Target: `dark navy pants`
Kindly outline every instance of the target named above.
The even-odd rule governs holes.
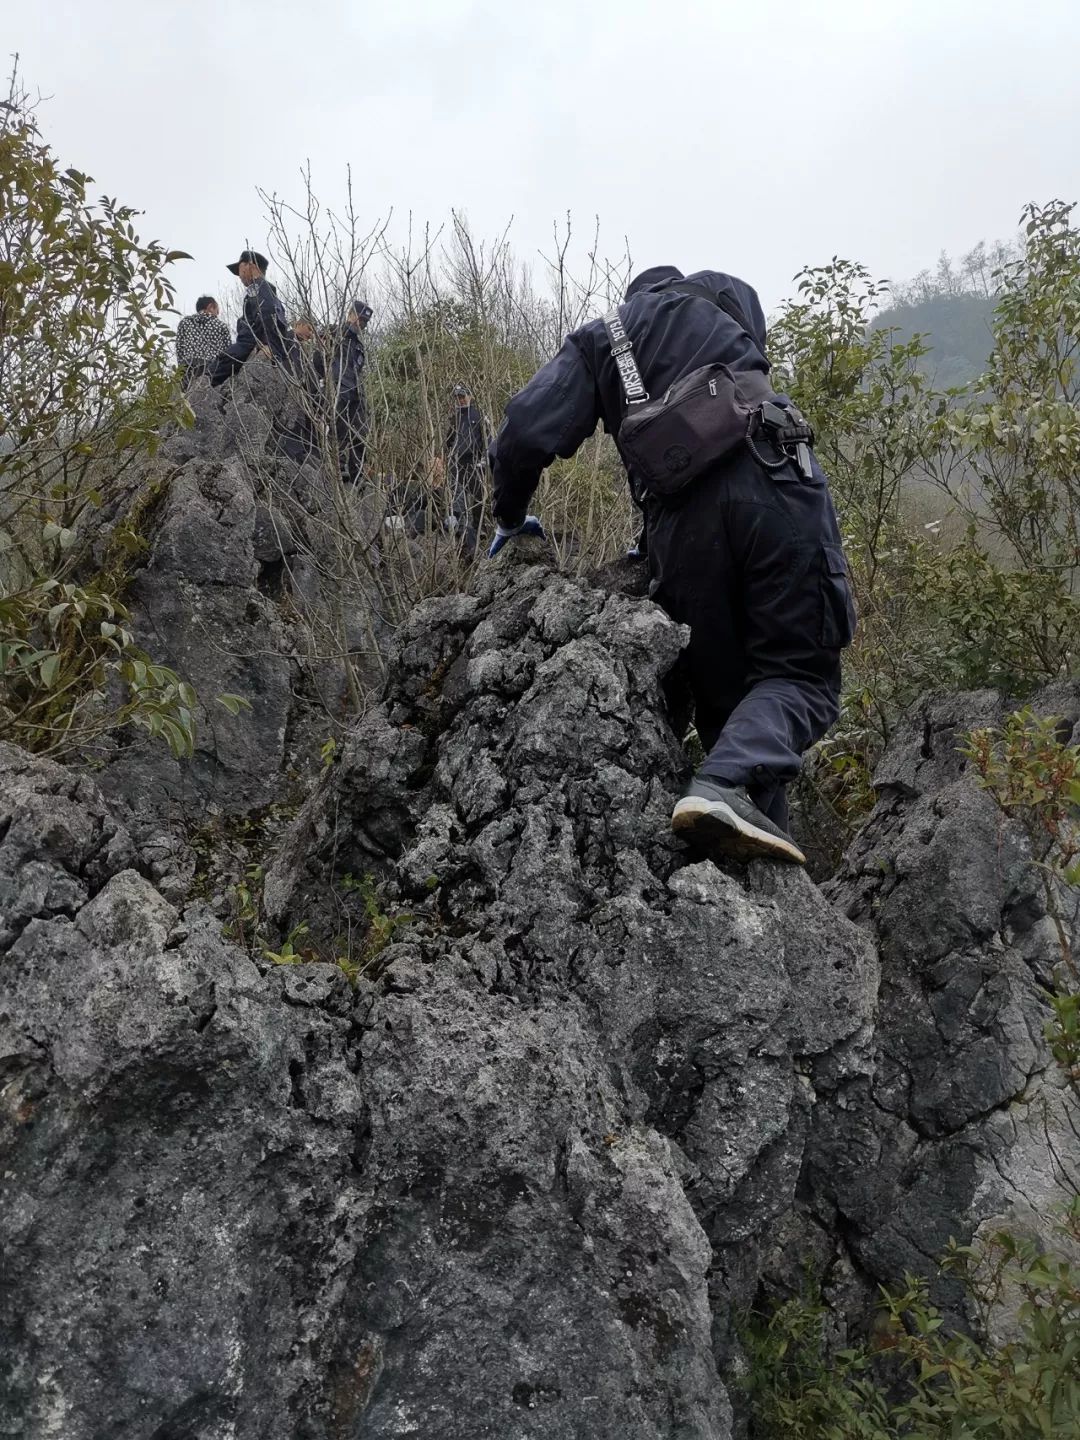
[[[685,720],[692,702],[697,731],[708,754],[700,774],[747,787],[755,804],[779,824],[787,825],[786,785],[798,774],[803,752],[826,732],[839,713],[840,653],[853,637],[855,617],[834,507],[820,468],[808,482],[792,463],[768,472],[746,449],[692,485],[676,505],[647,504],[651,594],[674,619],[690,627],[690,642],[671,681],[672,718]],[[762,445],[767,458],[779,457]]]
[[[347,397],[339,397],[335,418],[335,433],[339,448],[339,461],[342,479],[346,483],[355,484],[361,479],[367,443],[368,425],[363,400],[354,394]]]

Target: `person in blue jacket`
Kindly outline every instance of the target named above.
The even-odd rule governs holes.
[[[267,350],[274,363],[281,366],[304,385],[304,368],[299,345],[286,316],[285,309],[265,274],[270,261],[258,251],[243,250],[238,261],[226,266],[245,286],[243,314],[237,328],[237,339],[217,356],[208,370],[211,387],[218,387],[240,370],[244,363],[260,348]],[[300,463],[314,450],[314,430],[309,416],[302,410],[289,424],[277,424],[277,438],[280,449]]]
[[[762,429],[671,501],[638,494],[645,516],[651,596],[691,632],[680,670],[693,702],[696,728],[707,755],[671,817],[676,832],[742,859],[761,854],[803,863],[805,858],[787,831],[786,789],[800,769],[802,755],[836,720],[839,708],[841,651],[853,638],[855,618],[835,510],[822,471],[808,449],[797,459]],[[544,468],[556,457],[570,457],[601,421],[617,441],[628,402],[603,321],[594,320],[568,336],[560,350],[509,403],[491,454],[496,532],[490,555],[515,536],[544,533],[537,517],[526,513]],[[697,368],[715,363],[767,377],[766,326],[760,301],[751,286],[722,272],[702,271],[685,278],[677,268],[662,265],[634,278],[619,312],[647,391],[655,398]]]

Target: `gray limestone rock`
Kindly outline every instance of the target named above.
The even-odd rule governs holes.
[[[739,1306],[815,1267],[850,1321],[877,1283],[932,1264],[945,1242],[1014,1216],[1037,1225],[1061,1193],[1057,1166],[1077,1160],[1075,1099],[1057,1081],[1042,1035],[1054,940],[1025,844],[972,783],[955,745],[961,730],[1004,715],[996,695],[925,701],[883,760],[878,807],[827,896],[797,868],[721,866],[673,840],[668,815],[689,767],[665,720],[659,687],[686,637],[650,602],[572,580],[547,568],[542,547],[519,544],[483,573],[473,592],[419,606],[395,640],[382,699],[362,718],[292,823],[266,878],[260,938],[242,949],[203,907],[158,884],[157,850],[133,843],[94,783],[50,763],[0,751],[0,1435],[71,1440],[379,1440],[415,1435],[431,1440],[729,1440],[735,1424],[725,1379]],[[220,490],[220,469],[198,454],[185,461],[186,513],[254,535],[257,507]],[[228,591],[255,543],[246,537],[219,571],[207,556],[197,595]],[[159,555],[186,555],[182,517],[165,515]],[[304,953],[298,965],[268,962],[291,932]],[[1077,696],[1065,690],[1046,701],[1077,723]]]
[[[328,585],[311,558],[312,546],[325,543],[328,508],[314,461],[298,468],[273,452],[273,417],[291,414],[296,404],[278,369],[256,357],[221,391],[201,379],[188,391],[195,424],[171,434],[154,460],[135,467],[123,499],[101,518],[92,558],[100,566],[109,545],[110,528],[129,513],[147,546],[129,562],[134,573],[124,594],[136,640],[150,656],[192,684],[198,697],[196,747],[191,760],[175,761],[162,741],[130,727],[107,746],[97,780],[119,811],[156,877],[177,900],[190,880],[193,862],[184,842],[209,823],[258,822],[271,806],[294,802],[300,785],[317,766],[319,745],[347,714],[344,671],[329,634],[331,604],[348,645],[365,648],[378,625],[366,597],[355,587],[343,598],[340,586]],[[367,658],[355,662],[363,685],[377,684],[380,668]],[[238,695],[248,706],[236,715],[219,701],[221,695]]]
[[[1080,1175],[1080,1110],[1043,1038],[1050,1012],[1043,992],[1063,981],[1061,948],[1025,835],[974,782],[959,746],[971,728],[1001,725],[1013,705],[989,691],[924,699],[897,733],[875,776],[880,800],[826,894],[877,943],[881,959],[881,987],[867,1072],[837,1079],[832,1098],[816,1107],[803,1184],[819,1222],[841,1234],[862,1275],[871,1283],[896,1283],[905,1270],[936,1277],[938,1259],[950,1238],[966,1244],[976,1232],[1038,1209],[1043,1237],[1068,1193],[1068,1178]],[[1067,739],[1080,719],[1080,689],[1062,685],[1042,694],[1035,710],[1063,717]],[[1078,934],[1076,893],[1061,896],[1066,927]],[[956,1289],[938,1278],[937,1299],[958,1306]]]
[[[257,967],[198,905],[181,915],[131,864],[131,846],[114,830],[91,880],[79,847],[58,841],[0,966],[4,1202],[0,1207],[7,1345],[0,1385],[0,1434],[254,1437],[641,1437],[728,1440],[732,1410],[719,1369],[734,1306],[750,1295],[774,1225],[791,1210],[815,1105],[811,1067],[841,1054],[868,1021],[877,982],[874,953],[798,870],[728,872],[679,848],[666,823],[686,765],[662,715],[658,684],[684,637],[654,606],[512,561],[494,567],[475,594],[421,607],[399,638],[383,703],[368,715],[296,821],[268,878],[265,899],[285,932],[302,923],[326,960],[346,949],[360,972],[352,989],[333,963]],[[381,886],[375,906],[412,916],[379,933],[353,880],[370,872]],[[24,761],[15,790],[61,788],[65,771]],[[82,780],[89,834],[104,805]]]

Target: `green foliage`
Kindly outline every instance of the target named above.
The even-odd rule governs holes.
[[[971,518],[962,540],[935,557],[935,563],[915,567],[911,582],[922,603],[923,621],[930,644],[924,650],[933,663],[933,683],[938,687],[976,688],[990,685],[1024,697],[1059,672],[1077,620],[1075,604],[1058,573],[1002,565],[985,549],[985,535],[977,521]]]
[[[875,1346],[836,1350],[827,1345],[828,1310],[814,1294],[788,1301],[768,1314],[748,1317],[742,1336],[749,1363],[742,1387],[750,1405],[752,1440],[991,1440],[1065,1440],[1080,1433],[1080,1271],[1033,1243],[1002,1232],[981,1249],[951,1245],[943,1267],[958,1278],[982,1321],[1006,1300],[1015,1311],[1014,1338],[997,1346],[946,1328],[941,1312],[929,1301],[925,1282],[909,1275],[900,1294],[884,1293]],[[1080,1243],[1080,1201],[1075,1202],[1060,1224],[1060,1239],[1069,1246]]]
[[[256,929],[260,916],[264,872],[262,864],[247,864],[242,878],[228,888],[232,909],[232,919],[223,926],[223,931],[227,937],[235,940],[250,950],[256,946],[261,946]],[[196,854],[200,854],[199,837],[195,839]]]
[[[1080,833],[1076,828],[1075,813],[1080,803],[1080,746],[1064,743],[1061,738],[1061,717],[1039,717],[1028,707],[1011,714],[1002,729],[984,728],[970,732],[961,749],[972,760],[981,785],[990,792],[1006,815],[1019,819],[1040,853],[1051,845],[1057,865],[1066,873],[1080,850]]]
[[[308,962],[318,957],[309,949],[297,949],[296,942],[308,934],[309,926],[302,922],[290,931],[280,951],[276,952],[268,948],[262,948],[262,958],[276,965],[293,965]]]
[[[399,929],[412,923],[414,917],[411,913],[399,912],[390,915],[384,909],[375,876],[368,874],[357,880],[350,873],[342,877],[339,887],[344,895],[354,894],[360,898],[367,924],[363,944],[357,957],[350,961],[350,969],[339,959],[339,963],[351,978],[371,972]]]
[[[739,1330],[746,1357],[746,1369],[736,1383],[749,1406],[753,1440],[831,1440],[836,1437],[879,1440],[883,1432],[870,1416],[863,1422],[860,1385],[871,1364],[870,1355],[856,1350],[834,1351],[825,1342],[830,1315],[815,1289],[801,1297],[789,1299],[766,1313],[748,1314]]]
[[[965,390],[933,391],[924,365],[927,337],[904,334],[876,313],[888,288],[857,265],[840,259],[801,274],[797,298],[784,307],[771,333],[776,374],[815,426],[818,453],[833,483],[860,617],[859,633],[848,657],[841,721],[814,759],[810,771],[839,815],[856,821],[872,795],[868,776],[899,715],[925,688],[994,685],[1021,696],[1075,668],[1080,611],[1076,592],[1080,569],[1080,235],[1072,224],[1072,206],[1054,202],[1025,210],[1025,241],[1018,251],[1000,251],[989,275],[990,257],[973,252],[969,267],[996,305],[986,372]]]
[[[34,752],[61,756],[126,723],[134,723],[166,741],[177,758],[191,756],[195,738],[195,693],[172,669],[155,664],[132,640],[127,609],[106,594],[51,577],[0,597],[0,735]]]
[[[1072,205],[1053,202],[1024,210],[1025,239],[1022,253],[997,274],[1000,288],[989,365],[970,400],[939,415],[933,438],[939,448],[938,480],[957,507],[969,517],[968,547],[978,544],[1012,579],[999,618],[1027,647],[1037,679],[1067,673],[1073,665],[1080,618],[1076,589],[1080,558],[1080,233],[1072,226]]]
[[[88,198],[89,176],[60,164],[40,134],[32,110],[14,88],[7,107],[0,109],[0,389],[3,395],[0,459],[0,523],[5,531],[8,566],[17,558],[28,573],[72,550],[80,515],[101,503],[104,486],[113,486],[131,458],[155,450],[163,425],[181,419],[186,411],[167,352],[166,312],[174,298],[166,267],[184,255],[138,237],[133,224],[137,211],[106,196],[95,203]]]
[[[182,254],[139,239],[134,229],[135,210],[111,198],[88,199],[89,176],[62,167],[39,132],[34,115],[13,81],[9,103],[0,110],[0,664],[0,735],[33,751],[59,756],[84,748],[103,733],[133,722],[165,740],[178,758],[193,751],[195,697],[189,685],[135,646],[121,599],[132,553],[143,541],[138,528],[140,516],[164,493],[160,483],[138,497],[106,545],[107,563],[89,580],[84,535],[89,519],[119,495],[130,462],[155,452],[163,426],[190,418],[167,354],[165,313],[174,295],[165,269]]]
[[[386,911],[377,881],[370,874],[358,879],[347,873],[337,884],[341,897],[359,899],[363,921],[356,934],[351,926],[330,945],[318,943],[311,937],[311,925],[306,921],[297,922],[277,949],[263,933],[262,898],[264,871],[260,863],[245,867],[243,878],[228,888],[233,914],[224,928],[226,935],[242,944],[255,957],[275,965],[296,965],[308,963],[328,963],[336,965],[353,985],[361,978],[376,979],[381,972],[380,959],[400,929],[412,923],[415,917],[411,913]],[[428,877],[428,889],[437,888],[438,877]]]

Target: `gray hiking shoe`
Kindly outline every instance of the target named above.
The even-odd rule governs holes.
[[[788,835],[752,803],[745,788],[729,786],[699,775],[693,779],[686,793],[676,805],[672,815],[672,828],[680,837],[692,842],[711,846],[725,854],[741,860],[759,857],[770,857],[805,865],[805,856]]]

